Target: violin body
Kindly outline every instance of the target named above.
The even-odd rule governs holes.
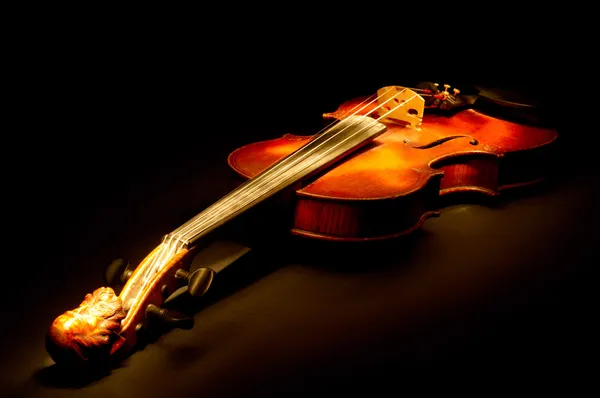
[[[427,218],[439,215],[440,196],[464,192],[476,192],[493,197],[506,189],[536,183],[544,178],[557,134],[554,129],[521,124],[490,116],[473,109],[465,109],[453,114],[425,114],[420,129],[409,128],[399,124],[386,123],[388,130],[361,151],[297,190],[294,218],[292,229],[293,234],[317,239],[351,241],[387,239],[408,233],[419,227]],[[288,155],[309,141],[312,137],[287,134],[281,138],[247,145],[230,154],[228,161],[231,168],[243,178],[252,178],[281,158]],[[339,119],[353,112],[366,98],[358,98],[341,105],[335,112],[324,114],[325,119]],[[372,111],[373,105],[360,110],[364,115]]]

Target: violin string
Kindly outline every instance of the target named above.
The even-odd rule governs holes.
[[[350,115],[355,115],[365,108],[370,104],[374,102],[385,94],[390,91],[395,87],[405,89],[408,87],[400,86],[390,86],[384,93],[378,96],[374,93],[348,111],[344,113],[344,117],[347,117],[349,113],[353,112],[355,109],[360,108]],[[186,226],[189,226],[192,233],[196,228],[196,223],[192,222],[195,220],[190,220],[189,222],[183,225],[171,234],[181,234],[183,238],[188,235],[186,230]],[[331,126],[337,123],[337,121],[334,121],[317,133],[317,135],[329,128]],[[430,91],[425,89],[411,88],[407,88],[414,91]],[[367,113],[367,115],[371,114],[380,107],[384,105],[382,103],[381,105]],[[403,91],[399,91],[396,96],[402,92]],[[369,101],[372,97],[376,97],[370,101]],[[221,206],[226,204],[222,203],[221,202]],[[423,96],[428,94],[420,94]],[[306,145],[313,143],[312,142]]]
[[[327,141],[319,143],[319,138],[323,138],[319,134],[329,128],[329,127],[338,123],[338,121],[334,121],[328,126],[323,129],[317,134],[315,139],[310,141],[304,146],[298,149],[301,150],[308,149],[316,144],[319,144],[313,149],[316,149]],[[173,234],[182,234],[183,236],[187,236],[187,232],[191,229],[196,229],[197,225],[197,220],[192,219],[173,232]],[[370,101],[368,99],[357,105],[353,108],[355,109],[364,104],[360,109],[357,109],[353,115],[357,114],[366,108],[370,104],[377,100],[377,99],[381,97],[377,97]],[[256,184],[258,179],[251,179],[237,189],[239,193],[243,189],[247,189],[249,185]],[[286,162],[292,162],[296,160],[294,156],[299,153],[295,152],[283,160]],[[345,130],[345,128],[335,135],[328,138],[331,139],[333,138],[338,134]],[[270,175],[271,179],[275,178],[280,174]],[[218,206],[222,206],[228,204],[225,202],[221,202]],[[206,211],[212,209],[206,209],[203,216],[207,216]],[[235,200],[235,198],[229,197],[229,201]],[[269,180],[263,182],[268,184],[271,181]],[[352,125],[345,127],[348,128],[352,127]],[[284,173],[286,169],[280,171]],[[392,90],[391,88],[385,92]],[[293,162],[290,166],[294,166]],[[297,160],[303,159],[301,158]]]
[[[267,177],[265,181],[261,181],[255,178],[249,181],[257,185],[254,190],[246,191],[240,191],[247,196],[252,194],[263,186],[271,183],[272,181],[295,165],[304,158],[338,135],[348,128],[354,127],[351,125],[346,127],[334,135],[328,138],[323,142],[319,142],[319,138],[323,136],[319,136],[302,147],[296,152],[284,159],[285,163],[279,165],[281,169],[272,174],[262,175]],[[196,230],[200,229],[204,225],[198,225],[198,223],[204,221],[205,219],[195,221],[195,223],[187,226],[185,225],[173,232],[177,234],[181,234],[184,239],[191,233],[195,233]],[[396,97],[400,93],[386,101],[378,107],[375,110]],[[366,108],[367,104],[353,114],[356,114]],[[229,203],[219,203],[219,209],[228,204]],[[236,198],[230,198],[229,202],[239,200]],[[209,217],[211,216],[205,213],[204,217]],[[207,221],[208,222],[212,221],[210,217]],[[375,111],[373,110],[367,114],[369,114]],[[307,149],[306,153],[302,153]],[[310,148],[312,146],[315,148]]]
[[[187,243],[186,236],[203,227],[203,223],[207,224],[221,214],[227,213],[227,208],[232,206],[230,202],[234,201],[234,196],[230,195],[226,200],[220,203],[216,203],[206,209],[200,214],[180,227],[164,238],[158,253],[154,256],[147,270],[142,278],[145,285],[150,278],[153,269],[161,267],[164,262],[183,248]],[[355,106],[352,110],[356,109],[355,114],[356,114],[381,97],[374,94]],[[309,142],[304,148],[309,145],[314,143],[319,138],[322,133],[332,126],[338,123],[338,121],[333,121],[316,133],[316,139]],[[245,183],[238,187],[237,191],[244,193],[242,189],[248,189],[248,186],[256,183],[256,179],[250,179]],[[218,212],[212,217],[211,212]],[[370,101],[370,97],[377,97]],[[173,242],[180,242],[174,246]],[[386,92],[392,90],[391,86]],[[364,104],[362,108],[358,109],[357,108]],[[246,192],[246,197],[250,194]],[[265,184],[270,183],[267,180]]]
[[[187,237],[191,234],[198,235],[195,231],[199,231],[206,226],[210,226],[210,222],[222,214],[226,213],[230,203],[225,202],[220,204],[221,212],[218,208],[212,210],[218,214],[211,215],[204,212],[204,219],[191,220],[191,224],[187,223],[173,232],[168,238],[168,242],[163,241],[163,245],[170,249],[167,250],[160,250],[159,256],[155,256],[149,269],[150,273],[153,268],[155,263],[161,264],[167,259],[179,252],[189,241]],[[369,99],[375,95],[370,96],[350,110],[344,113],[344,118],[355,109],[366,103],[362,108],[350,115],[355,115],[363,109],[369,104],[380,98],[386,93],[382,93],[369,103]],[[394,98],[405,89],[421,92],[420,96],[433,96],[430,90],[425,89],[402,87],[398,87],[404,89],[389,100]],[[269,179],[261,185],[266,185],[291,168],[302,159],[300,159]],[[381,119],[386,115],[394,111],[405,104],[405,102],[387,112],[383,115],[373,121],[373,123]],[[339,121],[334,121],[322,129],[319,134]],[[240,199],[244,199],[251,194],[248,192],[241,192],[242,196]],[[331,139],[346,129],[353,126],[348,126],[329,138]],[[366,114],[368,116],[384,104],[380,105]],[[251,202],[246,201],[240,208],[247,206]],[[321,145],[325,144],[326,141],[318,145],[312,150],[316,150]],[[260,190],[261,184],[257,187],[254,187],[254,191]],[[303,149],[311,143],[314,145],[314,139],[301,149]],[[179,245],[173,245],[174,240],[179,242]],[[234,200],[233,195],[229,201],[230,202]]]
[[[266,181],[259,181],[258,185],[249,191],[242,191],[242,198],[232,198],[232,200],[240,201],[244,202],[244,206],[248,204],[244,199],[258,191],[264,186],[269,184],[278,177],[286,172],[293,167],[312,152],[313,152],[326,143],[329,139],[333,139],[340,132],[321,143],[316,140],[310,143],[314,145],[314,149],[307,148],[309,144],[301,149],[310,149],[306,153],[302,153],[302,151],[296,152],[302,155],[297,159],[293,159],[293,161],[283,167],[275,173],[268,175]],[[200,231],[204,226],[212,221],[213,217],[208,215],[189,226],[189,228],[185,228],[182,230],[175,231],[185,240],[187,240],[189,235]],[[378,107],[375,110],[384,105],[396,97],[399,93],[397,95],[384,102]],[[225,208],[226,212],[228,203],[224,205],[218,207],[221,209]],[[217,213],[215,217],[220,216]],[[398,108],[397,106],[392,111]]]
[[[152,260],[147,272],[143,279],[145,283],[152,274],[154,267],[158,271],[165,261],[170,258],[182,249],[190,241],[188,240],[209,228],[214,219],[220,219],[223,214],[231,214],[233,206],[237,201],[238,206],[237,209],[242,209],[268,192],[263,190],[257,197],[256,192],[261,190],[263,186],[272,186],[271,182],[300,162],[305,157],[348,128],[354,127],[351,125],[344,128],[330,137],[322,143],[318,143],[318,138],[310,142],[299,150],[305,149],[311,144],[316,146],[298,159],[293,159],[293,162],[285,167],[281,170],[276,170],[275,175],[268,175],[266,180],[254,187],[250,187],[250,191],[243,191],[238,192],[239,198],[232,196],[214,208],[200,214],[192,220],[191,224],[187,223],[170,234],[162,241],[163,247]],[[408,100],[391,109],[383,115],[373,120],[367,128],[374,124],[388,114],[395,111],[406,104]],[[378,99],[393,88],[391,88],[368,103],[369,98],[356,106],[354,109],[366,103],[362,108],[352,114],[355,115],[362,110],[368,105]],[[401,91],[366,114],[367,116],[374,112],[388,102],[396,98],[401,93],[406,89],[404,87]],[[353,133],[347,140],[363,131],[364,128],[358,132]],[[321,154],[320,158],[326,155],[325,154]],[[290,156],[286,160],[290,161]],[[257,182],[253,178],[251,181]]]
[[[144,283],[148,280],[152,274],[152,270],[156,267],[156,272],[162,267],[163,262],[178,252],[187,244],[189,240],[188,236],[193,232],[195,237],[199,231],[210,227],[210,223],[215,219],[218,219],[221,214],[227,213],[231,214],[231,204],[226,202],[221,204],[217,209],[213,209],[213,214],[206,214],[187,228],[177,230],[169,236],[163,242],[163,247],[158,256],[155,256],[144,278]],[[250,192],[242,192],[241,198],[237,199],[238,203],[243,202],[237,209],[241,209],[245,207],[268,192],[262,192],[258,198],[255,194],[250,200],[246,200],[253,193],[260,190],[261,185],[273,185],[269,184],[280,175],[283,174],[297,163],[304,157],[305,157],[320,146],[324,145],[329,140],[336,136],[346,129],[352,127],[350,126],[344,128],[333,136],[318,145],[306,154],[296,161],[282,170],[277,174],[269,178],[257,187],[254,187],[254,190]],[[398,96],[398,95],[405,90],[403,89],[394,96],[366,114],[368,115]],[[372,121],[372,124],[379,120],[389,113],[394,111],[400,107],[405,105],[406,102],[395,107],[382,116],[377,119]],[[173,245],[174,240],[180,243],[177,245]],[[234,197],[231,197],[229,202],[233,201]],[[363,109],[359,109],[355,114],[359,112]],[[354,133],[351,137],[359,133]],[[316,140],[312,140],[313,145]],[[322,154],[321,157],[326,155]],[[376,98],[377,100],[380,96]]]
[[[249,192],[243,191],[244,196],[238,200],[243,200],[245,196],[249,196],[259,190],[262,186],[270,184],[275,179],[286,172],[300,162],[304,158],[322,146],[328,141],[336,136],[346,129],[353,126],[349,126],[321,143],[316,140],[299,149],[308,149],[309,144],[313,143],[317,145],[306,153],[296,152],[302,155],[299,159],[293,159],[293,162],[280,170],[279,170],[273,175],[269,175],[267,181],[258,181],[262,183]],[[213,220],[211,216],[208,220],[204,219],[198,221],[206,221],[206,223],[195,223],[184,230],[177,230],[176,233],[181,234],[184,239],[188,237],[192,233],[196,234],[196,232],[203,228],[206,224]],[[388,102],[396,98],[403,90],[381,104],[373,110],[368,113],[367,115],[373,112],[383,106]],[[406,102],[395,107],[385,114],[386,115],[405,105]],[[377,119],[373,120],[373,123],[382,118],[384,116],[381,116]],[[355,114],[361,111],[359,110]],[[216,215],[218,218],[219,214]]]
[[[187,239],[180,239],[189,235],[187,234],[172,234],[168,237],[168,241],[163,242],[163,247],[158,256],[153,259],[143,279],[144,285],[149,281],[154,269],[154,273],[158,272],[164,264],[165,260],[169,259],[183,248],[188,241]],[[404,103],[391,109],[383,115],[376,119],[371,121],[370,125],[357,132],[354,133],[341,143],[329,149],[329,151],[320,155],[319,159],[324,156],[333,149],[375,123],[379,120],[400,107],[406,105]],[[237,209],[243,209],[244,207],[268,193],[268,190],[262,192],[259,196],[255,195],[248,201],[247,198],[251,194],[245,193],[239,200],[245,202]],[[210,227],[210,221],[222,214],[227,213],[228,207],[221,206],[222,211],[218,214],[210,215],[202,227],[198,226],[195,230],[199,231],[203,226]],[[402,90],[393,97],[378,106],[375,110],[384,105],[405,90]],[[272,177],[261,185],[265,185],[277,177]],[[326,143],[319,143],[314,150]],[[329,138],[331,139],[341,133],[341,131]],[[180,244],[177,245],[172,244],[174,240]],[[260,186],[253,189],[256,191],[260,189]],[[283,170],[278,174],[284,174]],[[289,169],[294,166],[288,166]],[[342,131],[349,127],[343,128]],[[229,214],[232,214],[230,209]],[[374,110],[368,113],[372,113]],[[302,170],[296,172],[301,172]]]
[[[260,199],[264,196],[269,194],[271,192],[268,188],[261,190],[257,189],[251,194],[247,194],[240,198],[240,202],[234,211],[239,210]],[[316,156],[311,161],[317,162],[347,141],[351,139],[356,135],[369,128],[377,122],[377,120],[371,119],[369,124],[345,139],[335,145],[329,147],[324,151]],[[281,183],[304,171],[307,167],[300,163],[299,170],[295,170],[284,175],[280,180]],[[210,220],[194,232],[197,236],[199,232],[204,232],[210,225]],[[232,209],[227,209],[227,213],[231,214]],[[387,114],[394,110],[390,110]],[[219,217],[218,213],[215,217]]]

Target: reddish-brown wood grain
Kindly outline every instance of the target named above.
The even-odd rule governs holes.
[[[473,109],[466,109],[453,114],[443,115],[425,113],[420,130],[386,122],[388,131],[364,148],[298,190],[293,233],[321,239],[338,240],[360,240],[383,239],[406,233],[418,228],[427,218],[438,214],[438,196],[458,192],[477,192],[495,196],[503,189],[535,182],[543,178],[544,168],[538,165],[546,160],[549,149],[557,137],[556,130],[512,122],[487,115]],[[238,149],[230,154],[228,161],[233,170],[245,178],[252,178],[271,165],[307,143],[313,137],[289,135],[277,139],[251,144]],[[327,119],[338,119],[356,111],[364,97],[342,104],[335,112],[323,115]],[[374,110],[374,105],[365,107],[358,114],[367,114]],[[525,161],[530,156],[531,164]]]

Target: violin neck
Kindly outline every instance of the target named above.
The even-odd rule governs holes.
[[[305,145],[290,155],[280,160],[253,178],[247,181],[210,206],[193,218],[166,236],[165,239],[178,241],[189,247],[193,246],[197,240],[237,216],[289,186],[298,182],[329,166],[362,146],[386,131],[386,126],[369,117],[353,115],[340,121],[319,134]]]

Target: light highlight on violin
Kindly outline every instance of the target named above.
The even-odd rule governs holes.
[[[48,352],[55,362],[68,361],[72,362],[99,359],[99,356],[107,357],[109,355],[108,346],[114,335],[118,335],[121,325],[121,321],[125,318],[126,314],[120,299],[111,288],[101,287],[91,294],[87,294],[83,302],[74,310],[68,311],[56,318],[49,330],[47,336],[48,341],[47,346]]]

